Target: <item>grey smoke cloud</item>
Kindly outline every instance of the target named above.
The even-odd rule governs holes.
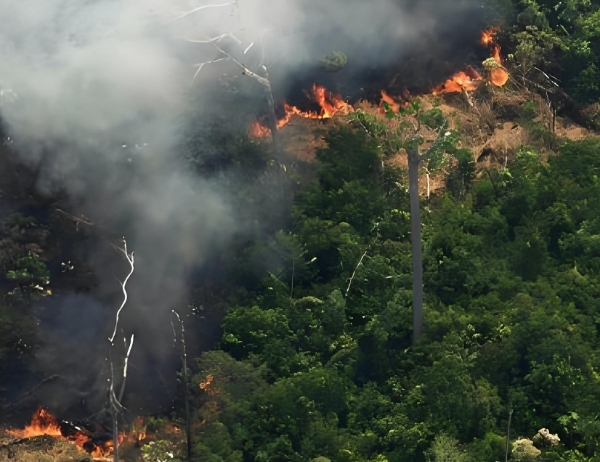
[[[0,111],[21,161],[39,171],[36,188],[44,194],[66,191],[77,209],[125,233],[130,247],[135,250],[138,267],[132,279],[130,304],[139,315],[137,328],[150,333],[146,341],[140,333],[135,355],[166,358],[171,340],[169,327],[158,323],[156,314],[187,304],[186,280],[191,270],[208,263],[209,254],[227,244],[231,235],[247,227],[233,208],[227,182],[193,176],[177,155],[183,131],[182,115],[191,112],[203,114],[203,103],[214,93],[216,77],[225,72],[239,75],[241,71],[230,64],[221,63],[205,67],[192,87],[193,65],[220,56],[209,44],[194,44],[185,41],[209,38],[225,33],[233,34],[243,43],[239,45],[227,37],[218,43],[249,66],[256,66],[264,49],[268,63],[282,79],[318,62],[319,58],[339,49],[357,63],[385,65],[424,40],[434,39],[439,27],[452,28],[472,6],[472,1],[318,0],[238,0],[234,5],[203,9],[179,19],[174,18],[199,6],[230,2],[225,0],[0,0]],[[108,279],[105,291],[120,291],[117,282]],[[261,88],[248,83],[249,92],[260,94]],[[50,365],[54,361],[47,354],[39,359]],[[69,300],[68,309],[83,309]],[[67,324],[71,318],[62,311],[60,316]],[[241,53],[253,43],[247,54]]]

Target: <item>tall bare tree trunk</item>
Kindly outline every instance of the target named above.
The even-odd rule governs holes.
[[[184,321],[180,316],[177,311],[172,310],[172,313],[176,315],[181,327],[182,360],[183,370],[183,378],[186,422],[186,436],[187,456],[187,460],[191,462],[193,449],[192,444],[192,430],[190,410],[189,383],[187,361],[187,354],[185,340],[185,325]],[[173,329],[175,343],[176,343],[177,337],[175,327],[171,321]]]
[[[118,418],[118,412],[115,410],[113,410],[112,415],[112,420],[113,442],[113,462],[119,462],[119,457],[118,452],[119,450],[118,445],[119,447]]]
[[[418,184],[418,168],[420,159],[418,147],[408,149],[409,179],[410,209],[412,253],[413,285],[413,345],[417,342],[421,336],[422,331],[423,309],[423,277],[422,254],[421,229],[420,202]]]
[[[277,121],[275,111],[275,102],[273,96],[272,89],[270,83],[267,67],[262,65],[265,82],[265,94],[267,102],[269,107],[268,120],[268,126],[271,131],[273,146],[275,153],[279,153],[279,141],[278,134]]]
[[[192,432],[190,411],[189,398],[189,383],[188,379],[187,356],[186,348],[185,343],[185,332],[184,323],[182,319],[181,325],[182,329],[181,340],[182,338],[183,358],[183,375],[185,391],[185,402],[186,424],[186,433],[187,453],[188,461],[191,461],[192,455]]]
[[[510,445],[510,430],[512,414],[513,414],[512,403],[510,406],[508,422],[507,431],[506,441],[505,454],[505,462],[509,461],[508,460],[508,457]]]

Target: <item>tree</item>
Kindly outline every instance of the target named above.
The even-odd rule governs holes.
[[[123,248],[114,247],[125,256],[129,266],[129,271],[124,280],[120,283],[123,294],[123,300],[115,315],[115,323],[113,331],[111,335],[108,339],[110,343],[109,350],[109,359],[110,375],[108,381],[109,384],[107,392],[108,400],[108,412],[111,416],[113,437],[113,454],[114,462],[119,462],[118,456],[119,436],[119,417],[123,410],[122,401],[127,380],[128,364],[134,341],[134,334],[132,334],[128,345],[125,336],[123,339],[125,351],[122,367],[122,372],[120,378],[116,375],[115,354],[116,349],[115,341],[119,328],[119,324],[120,316],[128,300],[128,295],[126,287],[128,282],[134,271],[134,252],[128,253],[126,240],[123,238]],[[120,386],[117,391],[117,386],[120,379]]]
[[[447,122],[443,117],[439,108],[424,112],[422,102],[415,98],[408,106],[399,108],[396,114],[387,103],[383,103],[388,122],[379,120],[374,116],[362,111],[358,111],[351,115],[351,119],[372,136],[382,141],[381,147],[385,157],[393,156],[404,150],[407,154],[409,170],[409,183],[412,259],[413,285],[413,341],[416,345],[421,336],[423,320],[423,271],[420,206],[419,183],[419,167],[422,162],[442,153],[452,146],[449,137],[452,132],[446,132]],[[424,153],[419,153],[419,146],[423,144],[426,137],[434,136],[434,140]]]
[[[271,132],[274,147],[277,152],[278,148],[277,137],[277,121],[275,113],[275,104],[269,76],[264,43],[262,34],[247,41],[241,40],[231,31],[226,31],[219,35],[214,37],[206,37],[199,39],[188,39],[187,41],[191,43],[203,44],[212,46],[217,53],[216,58],[196,64],[197,69],[192,81],[193,82],[204,66],[224,61],[229,61],[241,69],[243,75],[251,78],[260,85],[263,89],[268,107],[268,126]],[[260,42],[261,50],[261,57],[254,70],[242,63],[244,54],[245,56],[258,40]],[[234,6],[238,8],[236,1],[229,3],[206,5],[191,10],[178,16],[176,19],[181,19],[197,12],[210,8],[217,8],[229,6]],[[230,52],[220,43],[227,41],[236,48],[235,52]],[[244,31],[243,25],[239,25],[240,30]]]

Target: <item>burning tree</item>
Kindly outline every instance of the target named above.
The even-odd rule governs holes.
[[[275,111],[275,103],[269,77],[264,42],[262,33],[258,39],[261,49],[261,58],[253,70],[243,62],[244,58],[255,45],[255,40],[250,41],[240,40],[231,30],[212,37],[203,37],[199,39],[187,39],[188,42],[210,46],[215,50],[216,55],[213,59],[195,64],[197,68],[192,80],[192,84],[204,66],[224,61],[231,62],[239,68],[242,74],[252,79],[262,87],[269,110],[267,124],[275,146],[277,147],[277,132],[278,126]],[[207,5],[195,8],[180,15],[175,19],[179,20],[203,10],[231,6],[237,9],[239,19],[239,10],[236,2]]]

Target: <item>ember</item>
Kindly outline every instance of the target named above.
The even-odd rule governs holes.
[[[271,135],[271,130],[267,127],[263,125],[256,119],[249,127],[248,132],[249,136],[256,138],[265,138]]]

